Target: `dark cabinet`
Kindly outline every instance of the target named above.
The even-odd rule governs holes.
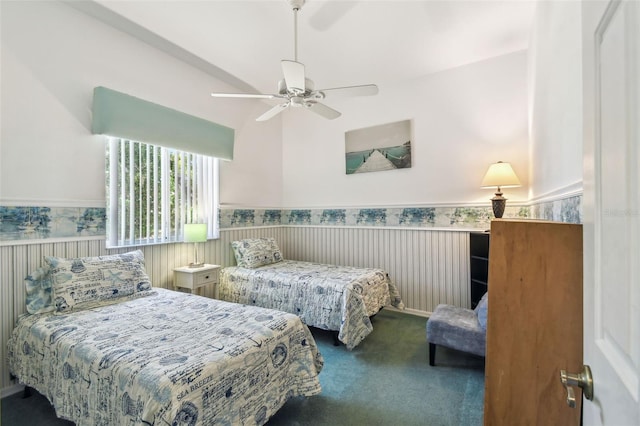
[[[490,233],[486,232],[471,232],[469,244],[470,250],[470,282],[471,308],[474,309],[482,297],[486,292],[488,288],[489,252]]]

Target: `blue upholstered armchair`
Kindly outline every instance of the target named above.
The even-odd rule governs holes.
[[[438,305],[428,320],[426,326],[426,334],[429,345],[429,362],[431,366],[435,365],[435,359],[436,345],[439,345],[485,357],[488,296],[486,292],[474,310],[443,304]]]

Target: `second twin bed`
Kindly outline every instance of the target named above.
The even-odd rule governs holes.
[[[383,269],[349,267],[283,259],[277,244],[273,238],[259,238],[232,242],[238,266],[225,268],[221,270],[218,296],[221,300],[270,308],[296,314],[309,326],[338,332],[338,339],[351,349],[358,345],[373,329],[370,318],[382,308],[390,305],[402,309],[403,305],[397,288]]]

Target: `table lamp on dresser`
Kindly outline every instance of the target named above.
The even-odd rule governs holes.
[[[497,163],[491,164],[485,175],[481,185],[482,188],[492,188],[497,187],[497,191],[492,199],[491,198],[493,211],[496,218],[502,218],[506,205],[506,198],[504,198],[500,188],[511,187],[519,187],[521,184],[513,169],[509,163],[498,161]]]

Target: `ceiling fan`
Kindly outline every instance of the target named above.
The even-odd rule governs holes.
[[[304,107],[328,119],[334,119],[339,117],[341,113],[319,102],[328,95],[355,96],[363,96],[374,95],[378,93],[378,87],[374,84],[341,87],[315,90],[313,81],[305,77],[305,65],[297,61],[297,13],[304,4],[306,0],[288,0],[293,10],[294,18],[294,60],[282,60],[281,65],[284,78],[278,82],[278,94],[227,93],[210,93],[214,97],[271,99],[282,99],[283,102],[275,106],[257,118],[256,121],[266,121],[289,107]]]

